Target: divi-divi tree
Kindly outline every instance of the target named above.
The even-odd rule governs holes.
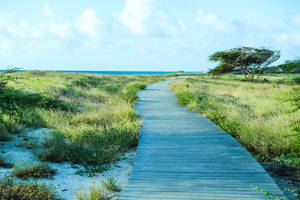
[[[239,48],[235,48],[223,51],[216,52],[209,57],[209,60],[221,63],[218,67],[222,66],[231,67],[233,71],[236,68],[240,69],[240,70],[248,81],[251,82],[256,78],[258,79],[266,67],[280,58],[280,51],[274,51],[267,49],[263,48],[259,49],[260,48],[244,47]]]

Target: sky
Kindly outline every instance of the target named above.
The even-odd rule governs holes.
[[[40,0],[2,0],[0,4],[0,70],[12,65],[27,70],[35,69],[44,70],[95,70],[104,71],[120,70],[127,71],[204,71],[217,65],[208,61],[208,57],[215,52],[241,46],[264,47],[274,50],[280,50],[281,56],[277,63],[282,63],[288,59],[293,59],[300,56],[300,0],[294,0],[204,0],[86,0],[50,0],[46,1]]]

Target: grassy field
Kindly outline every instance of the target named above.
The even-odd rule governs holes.
[[[201,113],[216,123],[217,125],[231,134],[251,152],[262,160],[275,160],[291,166],[295,166],[300,167],[300,142],[299,125],[300,115],[299,104],[300,84],[299,86],[300,74],[282,74],[280,75],[265,75],[261,77],[260,81],[252,83],[245,82],[243,76],[233,75],[215,76],[203,76],[188,78],[182,81],[172,83],[171,88],[176,93],[179,104],[186,106],[192,111]]]
[[[42,72],[25,72],[12,75],[18,78],[16,82],[9,82],[6,88],[2,89],[0,93],[1,108],[0,111],[0,124],[1,140],[9,140],[10,134],[19,132],[28,127],[46,127],[54,131],[52,137],[47,140],[44,145],[44,150],[38,154],[41,161],[51,161],[55,162],[70,161],[87,166],[94,166],[92,170],[101,170],[102,164],[111,162],[117,159],[119,154],[137,145],[140,122],[139,116],[136,114],[133,106],[137,98],[136,92],[145,88],[147,84],[156,81],[162,80],[164,76],[127,76],[95,75],[68,73]]]

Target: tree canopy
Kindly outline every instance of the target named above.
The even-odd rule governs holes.
[[[249,47],[240,47],[214,53],[209,58],[210,61],[218,62],[221,64],[214,69],[215,70],[219,67],[218,73],[223,71],[225,73],[231,70],[232,71],[237,68],[242,72],[247,80],[251,82],[254,80],[255,75],[257,75],[257,79],[263,71],[265,67],[266,67],[280,58],[280,51],[273,51],[268,49],[262,48],[261,49]],[[226,66],[226,70],[224,69]]]

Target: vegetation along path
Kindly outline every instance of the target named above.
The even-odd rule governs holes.
[[[140,100],[136,105],[137,112],[142,114],[144,118],[142,133],[140,138],[134,167],[127,186],[124,191],[120,199],[122,200],[145,199],[173,199],[177,200],[200,199],[268,199],[269,194],[282,196],[282,193],[274,181],[252,156],[248,153],[246,149],[227,133],[221,130],[209,120],[201,115],[196,113],[188,112],[185,108],[178,105],[175,95],[169,90],[169,83],[173,80],[169,80],[152,84],[139,93]],[[268,194],[261,194],[268,191]]]

